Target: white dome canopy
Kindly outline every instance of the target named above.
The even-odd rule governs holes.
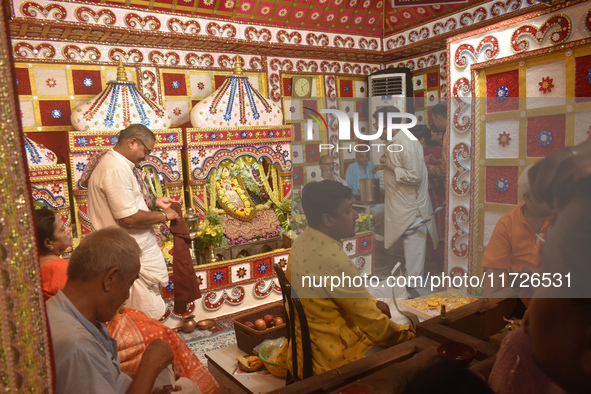
[[[191,112],[191,125],[196,128],[241,128],[255,126],[278,126],[283,124],[283,115],[280,108],[251,86],[247,76],[243,75],[238,56],[236,60],[235,74],[226,78],[223,84],[217,90],[194,106]]]
[[[71,117],[72,125],[78,130],[110,130],[119,131],[134,123],[142,124],[153,130],[170,128],[171,118],[164,108],[142,95],[138,90],[135,83],[128,82],[126,74],[120,60],[117,75],[117,81],[107,81],[107,88],[95,97],[84,104],[76,108]]]
[[[52,165],[57,164],[57,157],[54,152],[50,150],[30,139],[25,135],[24,139],[27,159],[29,167],[33,166],[48,165]]]

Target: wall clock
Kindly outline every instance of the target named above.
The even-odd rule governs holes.
[[[292,95],[295,97],[311,97],[312,89],[312,77],[294,76],[292,80]]]

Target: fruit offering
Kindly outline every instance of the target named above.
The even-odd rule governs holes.
[[[242,323],[247,327],[261,331],[263,331],[269,328],[276,327],[285,324],[284,319],[279,316],[275,316],[271,314],[266,314],[263,318],[259,318],[254,321],[254,323],[251,321],[246,321]]]
[[[272,315],[268,314],[266,315],[265,315],[263,319],[268,327],[272,327],[274,325],[274,321],[275,317]]]
[[[265,320],[261,319],[257,319],[254,323],[255,330],[256,329],[260,331],[264,331],[267,327]]]
[[[254,329],[255,327],[254,323],[253,323],[250,321],[245,321],[243,324],[248,327]]]
[[[249,372],[255,371],[261,368],[263,364],[263,361],[257,356],[251,355],[253,356],[238,356],[237,359],[240,369]]]

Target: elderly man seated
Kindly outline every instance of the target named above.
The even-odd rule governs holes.
[[[508,284],[512,282],[507,275],[511,273],[518,273],[535,270],[539,264],[539,257],[538,253],[540,244],[546,237],[546,232],[550,226],[552,216],[551,212],[545,204],[536,200],[531,193],[528,176],[531,166],[526,168],[518,178],[518,191],[525,202],[516,207],[500,218],[495,227],[483,256],[482,265],[488,274],[492,273],[494,281],[484,281],[483,290],[484,296],[491,296],[500,289],[502,283]],[[505,280],[500,280],[504,274]]]
[[[98,393],[169,393],[174,390],[189,393],[200,393],[195,384],[186,378],[176,380],[167,366],[173,362],[173,351],[167,343],[159,339],[154,340],[145,350],[138,372],[133,379],[120,371],[117,343],[110,335],[104,323],[113,319],[118,309],[128,297],[130,288],[139,275],[141,250],[135,240],[123,229],[116,227],[109,227],[87,235],[73,253],[68,268],[68,280],[64,288],[47,302],[47,311],[54,351],[56,374],[56,393]]]
[[[375,347],[387,347],[414,338],[414,333],[409,325],[399,325],[390,320],[388,305],[373,298],[363,284],[357,267],[343,250],[342,239],[354,236],[357,213],[352,206],[352,190],[336,181],[325,180],[321,182],[312,182],[305,186],[302,193],[302,204],[309,226],[296,240],[292,248],[286,274],[300,299],[308,322],[312,351],[313,373],[319,374],[362,358]],[[278,359],[281,364],[292,370],[291,346],[287,344],[281,349]],[[339,279],[350,278],[349,284],[344,279],[339,286],[331,278]],[[299,323],[296,319],[296,335],[301,336]],[[303,359],[298,356],[298,363]],[[302,365],[297,369],[302,372]]]

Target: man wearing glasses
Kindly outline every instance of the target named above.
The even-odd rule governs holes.
[[[145,161],[155,146],[155,134],[142,124],[133,124],[120,132],[118,141],[115,147],[101,155],[97,155],[89,162],[81,180],[82,186],[88,185],[88,212],[93,228],[97,230],[116,225],[123,227],[136,240],[142,251],[139,277],[132,286],[128,303],[129,307],[140,310],[153,319],[159,319],[165,313],[165,305],[160,292],[159,285],[165,286],[169,280],[166,264],[154,233],[153,224],[179,219],[178,214],[170,208],[173,201],[167,197],[154,198],[150,195],[138,169],[141,162]]]
[[[345,180],[335,173],[335,166],[334,159],[328,155],[324,155],[319,159],[319,163],[321,171],[321,176],[316,179],[317,183],[324,180],[331,180],[336,181],[344,185],[344,186],[348,186]]]

